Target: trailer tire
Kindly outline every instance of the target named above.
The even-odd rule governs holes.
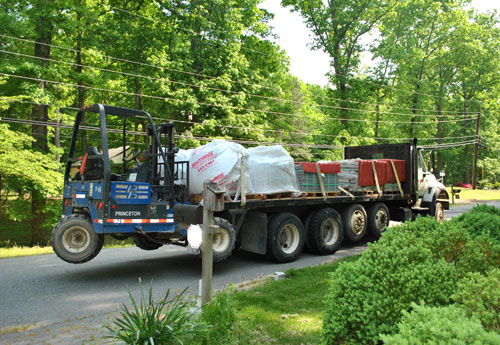
[[[390,216],[388,207],[383,203],[379,202],[369,206],[367,210],[368,224],[368,231],[374,236],[378,239],[387,228],[389,224]]]
[[[158,248],[162,247],[163,244],[158,243],[151,240],[147,237],[139,234],[140,235],[135,236],[132,238],[135,245],[139,248],[143,250],[149,251],[158,249]]]
[[[303,249],[305,240],[305,233],[303,225],[300,219],[295,215],[291,213],[281,213],[274,216],[269,220],[267,228],[267,246],[266,257],[271,260],[282,263],[295,261],[300,255]]]
[[[214,225],[220,226],[219,227],[213,236],[213,263],[221,262],[225,260],[231,255],[235,248],[236,239],[234,227],[232,225],[228,220],[222,218],[216,217],[214,219]]]
[[[343,239],[343,233],[342,220],[340,214],[335,210],[331,208],[324,208],[314,212],[308,225],[307,232],[308,245],[315,254],[326,255],[335,253],[342,243]]]
[[[362,205],[358,204],[352,204],[344,209],[342,212],[342,217],[343,223],[344,233],[348,239],[352,242],[357,242],[365,235],[367,228],[367,214],[365,209]]]
[[[53,229],[51,239],[51,244],[57,256],[66,262],[75,264],[88,262],[98,254],[102,248],[104,241],[104,235],[95,233],[89,217],[82,214],[72,214],[61,219]]]

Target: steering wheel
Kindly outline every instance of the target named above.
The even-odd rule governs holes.
[[[135,154],[132,150],[124,159],[123,157],[123,162],[128,163],[134,160],[138,157],[141,152],[141,151],[139,148]],[[133,156],[130,158],[128,157]]]

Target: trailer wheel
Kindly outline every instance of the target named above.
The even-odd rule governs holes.
[[[345,234],[350,241],[355,242],[359,241],[366,233],[367,225],[367,215],[366,211],[362,205],[358,204],[352,204],[344,209],[342,213],[343,226]]]
[[[219,227],[213,236],[213,262],[221,262],[227,259],[232,253],[235,248],[235,232],[234,228],[228,220],[218,217],[214,217],[214,225],[220,226]]]
[[[300,255],[304,246],[305,239],[304,228],[302,223],[298,217],[290,213],[281,213],[274,216],[269,220],[267,228],[267,247],[266,256],[270,259],[277,262],[288,262],[295,261]]]
[[[378,238],[379,238],[386,229],[388,227],[390,218],[389,214],[389,210],[387,206],[383,203],[378,202],[374,204],[369,207],[367,212],[368,220],[368,231],[373,235]]]
[[[150,250],[155,250],[161,247],[163,244],[158,243],[153,241],[147,237],[142,235],[139,235],[132,237],[133,241],[137,247],[143,250],[152,251]]]
[[[64,218],[53,228],[51,239],[51,244],[57,256],[67,262],[76,264],[88,262],[98,254],[102,248],[104,241],[104,235],[95,233],[91,222],[89,218],[82,214],[73,214]]]
[[[310,220],[307,232],[307,237],[310,248],[315,253],[323,255],[335,253],[340,246],[343,240],[343,233],[342,220],[340,214],[335,210],[331,208],[324,208],[315,212]]]

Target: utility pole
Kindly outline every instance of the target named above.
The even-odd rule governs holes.
[[[472,185],[473,189],[476,189],[477,175],[477,160],[478,156],[479,136],[479,130],[481,111],[481,104],[479,104],[479,106],[477,118],[476,122],[475,139],[474,149],[473,170],[473,181]]]

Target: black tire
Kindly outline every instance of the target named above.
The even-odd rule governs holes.
[[[163,246],[163,244],[152,241],[151,239],[145,236],[141,235],[137,235],[132,238],[136,246],[141,249],[148,251],[155,250]],[[147,236],[155,236],[151,234]]]
[[[236,239],[235,232],[234,228],[228,220],[218,217],[214,217],[214,225],[220,226],[216,232],[213,237],[213,262],[216,263],[221,262],[225,260],[231,255],[235,248]]]
[[[282,263],[295,261],[300,255],[303,249],[305,240],[305,233],[303,225],[300,219],[292,213],[281,213],[271,217],[268,223],[267,234],[267,247],[266,256],[271,260]]]
[[[358,204],[352,204],[344,209],[342,212],[342,217],[344,233],[347,238],[352,242],[357,242],[365,235],[367,227],[367,215],[366,211],[362,205]]]
[[[67,262],[76,264],[88,262],[98,254],[102,248],[104,241],[104,235],[95,233],[89,217],[82,214],[73,214],[61,219],[53,229],[51,239],[51,244],[57,256]]]
[[[368,231],[377,238],[379,238],[389,225],[390,218],[389,209],[384,203],[379,202],[369,206],[367,210],[368,224]]]
[[[324,208],[315,212],[310,220],[307,230],[307,241],[312,251],[317,254],[326,255],[335,253],[342,243],[343,239],[343,229],[341,216],[337,211],[331,208]]]

